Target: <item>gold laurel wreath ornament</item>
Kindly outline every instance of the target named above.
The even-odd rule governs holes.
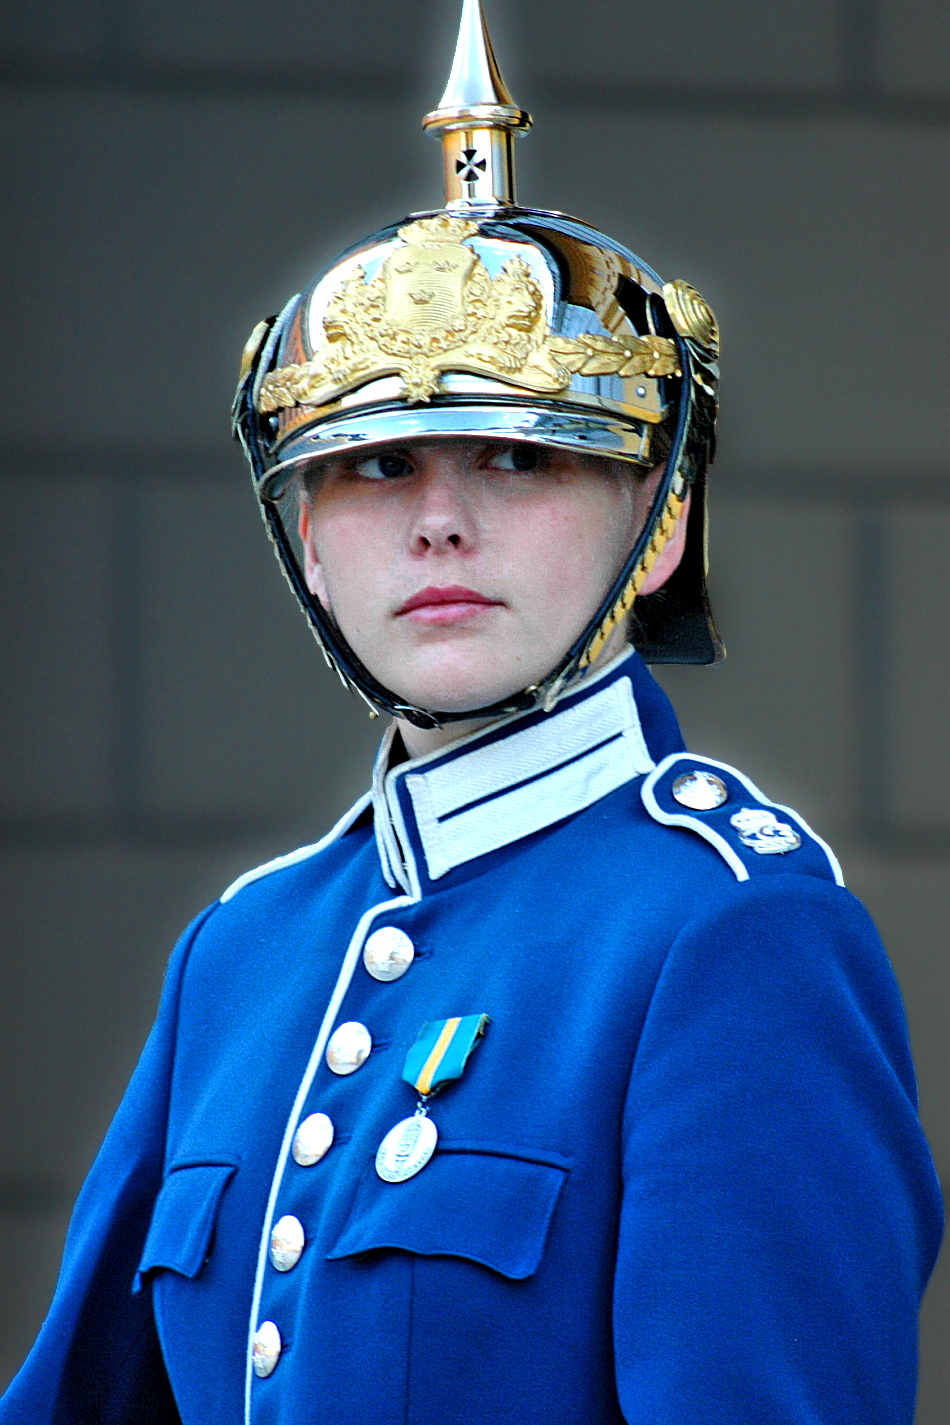
[[[441,374],[451,371],[486,376],[539,394],[556,395],[568,389],[574,375],[680,376],[675,343],[660,336],[614,338],[590,334],[571,338],[556,336],[545,321],[544,292],[521,257],[510,258],[494,279],[465,239],[478,233],[477,224],[445,213],[399,228],[400,243],[370,282],[362,268],[357,266],[330,298],[323,318],[322,342],[310,360],[273,371],[262,383],[258,406],[263,414],[299,406],[321,406],[370,381],[395,374],[403,380],[403,397],[410,403],[427,403],[437,391]]]

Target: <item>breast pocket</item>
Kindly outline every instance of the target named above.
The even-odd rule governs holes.
[[[331,1261],[391,1248],[423,1256],[450,1256],[478,1263],[509,1279],[528,1279],[538,1268],[556,1205],[570,1167],[569,1160],[560,1154],[487,1145],[442,1143],[432,1160],[415,1177],[396,1184],[382,1181],[371,1164],[363,1174],[351,1211],[328,1257]]]
[[[222,1196],[236,1169],[234,1164],[218,1162],[177,1166],[170,1171],[156,1199],[150,1226],[133,1287],[134,1292],[140,1290],[147,1274],[158,1269],[167,1269],[188,1279],[198,1275],[211,1250],[215,1224]]]

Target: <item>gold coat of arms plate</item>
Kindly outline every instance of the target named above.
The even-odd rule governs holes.
[[[657,335],[614,337],[594,334],[565,337],[553,334],[547,322],[543,289],[521,256],[508,259],[494,278],[466,239],[479,233],[475,222],[443,213],[399,228],[399,242],[371,281],[358,266],[343,281],[326,306],[320,343],[310,360],[273,371],[262,383],[258,406],[264,414],[297,406],[320,407],[353,389],[381,377],[398,376],[403,382],[402,398],[411,403],[424,403],[437,393],[443,372],[465,372],[498,380],[542,395],[556,395],[568,389],[575,375],[680,376],[675,343]]]

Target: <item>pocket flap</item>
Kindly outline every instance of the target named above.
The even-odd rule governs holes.
[[[133,1289],[140,1290],[142,1276],[155,1268],[166,1268],[190,1279],[198,1274],[208,1254],[219,1205],[224,1189],[235,1171],[234,1165],[217,1163],[172,1168],[158,1195]]]
[[[568,1161],[557,1154],[513,1155],[503,1151],[474,1150],[446,1144],[416,1176],[401,1183],[383,1182],[372,1165],[363,1174],[351,1212],[328,1258],[339,1259],[388,1247],[426,1256],[446,1255],[470,1259],[514,1280],[530,1277],[538,1267],[554,1209],[568,1171]]]

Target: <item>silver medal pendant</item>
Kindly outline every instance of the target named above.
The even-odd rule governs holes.
[[[404,1181],[416,1175],[429,1161],[435,1149],[438,1138],[438,1131],[432,1120],[422,1112],[399,1122],[386,1134],[377,1151],[375,1162],[377,1174],[385,1181],[395,1183]]]

